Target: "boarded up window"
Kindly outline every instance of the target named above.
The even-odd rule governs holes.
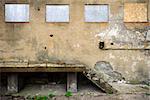
[[[29,5],[27,4],[5,4],[5,21],[8,22],[29,22]]]
[[[124,22],[147,22],[148,18],[147,4],[143,3],[125,3],[124,8]]]
[[[109,12],[108,5],[85,5],[85,22],[108,22]]]
[[[46,5],[46,22],[69,22],[69,6],[67,5]]]

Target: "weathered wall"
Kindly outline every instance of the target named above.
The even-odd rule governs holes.
[[[150,8],[150,1],[146,0],[0,0],[0,60],[29,60],[34,61],[45,60],[49,61],[53,60],[74,61],[79,61],[85,64],[92,68],[97,61],[106,61],[110,62],[114,69],[120,72],[125,76],[127,80],[138,81],[136,80],[142,81],[149,78],[150,60],[150,50],[100,50],[98,47],[99,41],[106,41],[106,47],[111,48],[120,48],[123,44],[123,48],[127,47],[128,48],[134,48],[139,47],[140,49],[139,43],[143,42],[142,46],[144,45],[145,33],[149,28],[150,22],[144,23],[123,23],[123,7],[124,3],[146,3]],[[14,2],[21,3],[30,3],[30,23],[4,23],[4,4],[7,3],[16,3]],[[84,22],[84,4],[109,4],[110,8],[109,23],[88,23]],[[70,23],[45,23],[45,4],[70,4]],[[116,44],[111,47],[110,42]],[[150,10],[148,10],[149,14],[148,19],[150,19]],[[148,43],[146,43],[146,47],[150,47]],[[54,37],[50,37],[51,34]],[[37,10],[40,8],[40,11]]]

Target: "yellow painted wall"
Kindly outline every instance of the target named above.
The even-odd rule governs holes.
[[[24,60],[37,61],[41,60],[46,61],[56,60],[69,61],[79,61],[89,66],[90,67],[94,67],[94,64],[98,61],[106,61],[110,62],[114,69],[122,73],[127,80],[137,80],[141,81],[149,78],[149,74],[150,64],[150,50],[100,50],[98,47],[99,41],[106,41],[106,43],[113,42],[117,45],[112,46],[118,48],[123,44],[117,43],[114,41],[120,37],[124,39],[127,38],[128,40],[126,44],[131,40],[133,45],[128,45],[134,48],[139,45],[140,41],[139,37],[143,38],[143,31],[148,29],[148,26],[150,26],[150,22],[144,23],[123,23],[123,11],[124,3],[145,3],[150,6],[149,0],[1,0],[0,3],[0,60],[4,61],[7,60]],[[4,18],[4,4],[7,3],[30,3],[30,23],[5,23]],[[109,22],[107,23],[88,23],[84,22],[84,4],[109,4],[110,9]],[[70,23],[45,23],[45,4],[69,4],[70,8]],[[38,12],[38,6],[41,9]],[[150,14],[149,13],[148,19],[150,19]],[[53,37],[49,37],[52,33]],[[105,44],[109,46],[111,44]],[[150,44],[146,43],[148,46]],[[150,12],[149,8],[148,12]],[[115,36],[112,34],[116,34]]]

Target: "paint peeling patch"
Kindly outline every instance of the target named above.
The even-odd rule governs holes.
[[[123,22],[119,22],[115,21],[117,22],[110,22],[110,26],[107,28],[109,29],[107,29],[102,32],[99,32],[101,33],[95,35],[95,37],[99,37],[99,40],[105,42],[105,48],[149,48],[150,50],[150,46],[146,41],[146,35],[149,31],[149,29],[150,27],[144,27],[146,28],[139,30],[141,29],[128,30],[124,24]],[[113,46],[112,44],[113,42]]]

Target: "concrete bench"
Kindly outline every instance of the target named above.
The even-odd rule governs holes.
[[[85,69],[85,65],[78,63],[66,63],[58,62],[60,63],[54,62],[56,63],[50,62],[44,62],[40,63],[30,62],[18,62],[6,61],[8,62],[4,61],[6,62],[0,62],[0,72],[3,73],[1,72],[9,73],[7,80],[7,85],[8,93],[15,93],[19,92],[22,83],[18,77],[18,72],[67,72],[67,91],[76,92],[77,92],[77,72],[83,72]]]

